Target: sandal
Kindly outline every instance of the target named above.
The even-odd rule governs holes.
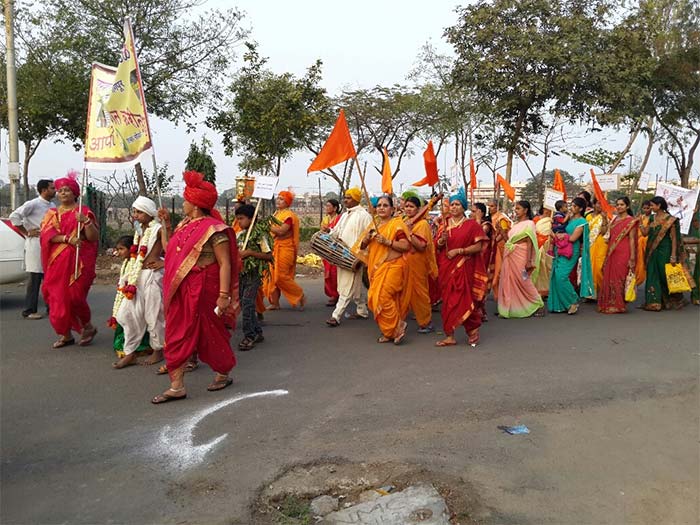
[[[446,338],[435,343],[435,346],[440,347],[454,346],[457,345],[457,341],[453,339],[450,339],[452,340]]]
[[[255,344],[263,342],[265,339],[262,333],[259,333],[255,336],[254,341]]]
[[[254,339],[249,337],[245,337],[239,344],[238,347],[239,351],[249,351],[253,349],[255,345],[255,341]]]
[[[216,391],[225,389],[233,383],[233,379],[228,376],[222,379],[215,379],[207,388],[208,391]]]
[[[346,317],[347,319],[356,320],[364,320],[368,319],[368,316],[363,316],[356,313],[355,313],[347,316]]]
[[[570,306],[567,312],[568,315],[573,315],[577,313],[579,307],[580,306],[576,303]]]
[[[400,345],[403,340],[404,339],[406,334],[407,324],[405,321],[402,321],[400,326],[401,326],[400,332],[399,332],[398,336],[395,337],[393,341],[395,345]]]
[[[158,367],[158,369],[156,371],[156,375],[161,375],[168,374],[167,364],[166,366],[165,364]]]
[[[75,339],[71,337],[72,338],[66,339],[61,338],[57,341],[53,343],[52,348],[57,349],[75,344]]]
[[[161,404],[173,401],[176,401],[184,399],[187,397],[186,391],[185,394],[180,396],[176,396],[168,394],[168,392],[179,392],[184,391],[184,387],[180,389],[174,389],[170,388],[161,394],[154,397],[151,401],[151,403],[156,404]]]
[[[325,321],[325,322],[327,326],[332,327],[338,327],[340,323],[334,318],[331,318]]]
[[[377,342],[380,343],[387,343],[392,341],[392,339],[384,336],[382,334],[382,336],[378,338]]]
[[[184,366],[184,372],[192,372],[198,368],[199,366],[198,362],[188,361]]]
[[[81,338],[79,342],[79,346],[86,346],[90,344],[93,340],[97,333],[97,329],[93,328],[92,330],[83,330],[83,333],[81,334]]]

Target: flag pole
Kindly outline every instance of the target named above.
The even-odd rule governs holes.
[[[258,202],[257,202],[253,217],[252,218],[251,223],[247,229],[246,236],[244,242],[242,246],[242,250],[246,250],[251,234],[252,230],[255,224],[262,199],[258,197]]]
[[[82,222],[78,221],[77,231],[76,246],[76,255],[74,275],[74,280],[78,280],[79,264],[80,240]],[[78,215],[82,214],[82,209],[83,195],[85,191],[85,186],[87,178],[87,169],[88,168],[84,167],[81,180],[80,193],[79,197],[78,210]]]
[[[365,181],[365,177],[360,167],[359,162],[357,156],[353,157],[360,177],[362,189],[364,194],[367,201],[369,210],[372,215],[375,215],[375,211],[374,207],[371,202],[366,186]]]

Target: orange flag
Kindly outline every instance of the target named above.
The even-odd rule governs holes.
[[[560,173],[559,169],[555,169],[554,178],[553,189],[563,193],[563,200],[566,201],[567,199],[567,195],[565,186],[563,178]]]
[[[422,186],[427,184],[431,186],[436,185],[439,181],[437,163],[437,161],[432,141],[429,141],[426,149],[423,154],[426,176],[419,181],[412,184],[412,186]]]
[[[599,201],[602,209],[608,216],[608,218],[612,218],[613,214],[613,207],[609,203],[606,198],[604,193],[600,187],[594,172],[593,168],[590,169],[595,199]]]
[[[474,200],[474,191],[477,187],[476,171],[473,158],[470,158],[470,197],[473,202]]]
[[[333,129],[330,135],[318,155],[307,170],[307,174],[313,171],[319,171],[334,166],[351,158],[356,157],[356,153],[345,117],[344,111],[341,109]]]
[[[503,189],[506,196],[510,201],[515,202],[515,189],[499,174],[497,174],[497,182]]]
[[[386,146],[383,151],[382,178],[381,187],[382,193],[389,195],[393,193],[392,177],[389,158]]]

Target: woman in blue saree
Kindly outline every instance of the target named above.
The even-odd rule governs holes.
[[[573,243],[573,254],[571,258],[559,254],[555,251],[550,280],[550,290],[547,303],[550,312],[566,312],[573,315],[577,312],[580,298],[593,297],[593,282],[589,249],[589,226],[583,215],[586,209],[586,201],[578,196],[572,202],[570,215],[566,227],[566,232],[569,236],[569,240]],[[580,286],[578,294],[574,284],[577,280],[579,257],[581,261]]]

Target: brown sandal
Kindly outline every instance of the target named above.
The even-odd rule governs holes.
[[[90,344],[93,340],[97,333],[97,329],[93,328],[92,330],[83,330],[83,333],[81,334],[81,338],[79,342],[79,346],[86,346]]]
[[[208,391],[216,391],[225,389],[233,383],[233,379],[228,376],[222,379],[215,379],[207,388]]]
[[[53,343],[52,348],[57,349],[75,344],[75,339],[71,337],[72,338],[66,339],[61,338],[57,341]]]
[[[156,404],[161,404],[173,401],[181,400],[187,398],[187,394],[185,391],[185,394],[180,396],[174,396],[167,393],[170,392],[176,392],[183,391],[184,388],[176,390],[170,388],[161,394],[155,396],[151,401],[151,403]]]

